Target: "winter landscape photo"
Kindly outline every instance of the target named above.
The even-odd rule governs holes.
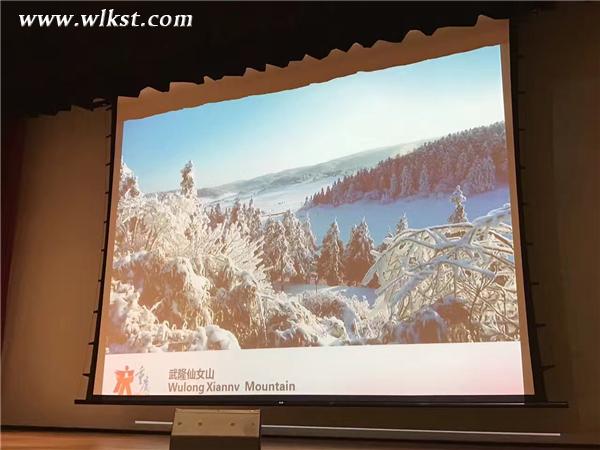
[[[397,67],[360,73],[296,89],[214,103],[129,121],[124,123],[114,233],[108,314],[103,323],[107,354],[242,349],[403,344],[507,342],[520,340],[517,264],[511,205],[513,163],[507,146],[499,45]]]

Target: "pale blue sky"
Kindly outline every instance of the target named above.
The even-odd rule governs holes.
[[[176,189],[179,184],[181,167],[190,159],[194,161],[197,187],[209,187],[291,168],[315,164],[365,150],[438,136],[504,119],[500,56],[500,46],[493,46],[413,64],[371,72],[363,72],[326,82],[286,91],[209,104],[125,122],[122,151],[124,161],[138,176],[142,192],[152,192]]]

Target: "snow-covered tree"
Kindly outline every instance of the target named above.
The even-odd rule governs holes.
[[[408,229],[408,220],[405,212],[403,214],[400,219],[396,226],[395,230],[396,234],[397,235],[401,234],[404,231]]]
[[[466,179],[465,186],[468,193],[472,195],[493,190],[496,186],[496,168],[492,159],[488,154],[484,158],[475,160],[470,169]]]
[[[442,151],[442,154],[440,158],[440,166],[438,172],[438,181],[436,185],[432,185],[436,193],[445,193],[449,191],[453,185],[452,182],[455,174],[452,169],[452,163],[450,153],[445,147]]]
[[[457,185],[455,190],[451,196],[450,200],[455,206],[454,210],[448,219],[448,223],[463,223],[468,222],[468,218],[464,205],[466,198],[463,193],[460,186],[461,185]]]
[[[124,161],[121,161],[121,168],[119,188],[119,193],[121,198],[129,196],[130,197],[138,197],[141,193],[140,188],[139,190],[138,180],[131,169],[126,165]]]
[[[229,216],[229,223],[233,225],[234,224],[238,224],[238,223],[242,217],[242,206],[240,200],[238,199],[240,198],[236,199],[231,209]]]
[[[329,286],[340,285],[343,281],[343,262],[344,248],[343,243],[340,238],[340,233],[337,221],[334,220],[323,239],[322,243],[321,252],[317,264],[317,274],[318,278],[326,281]]]
[[[389,198],[396,198],[400,191],[400,183],[398,179],[398,177],[394,172],[391,176],[390,181],[389,194]]]
[[[307,246],[313,253],[318,250],[318,246],[312,228],[310,218],[307,212],[305,219],[302,223],[302,227],[304,234],[304,238],[307,242]]]
[[[424,164],[421,171],[419,179],[419,194],[421,195],[425,195],[429,194],[430,190],[430,186],[429,177],[427,166],[428,165]]]
[[[218,203],[209,209],[208,214],[209,223],[210,227],[214,229],[218,225],[224,223],[226,219],[226,215],[221,208],[220,203]]]
[[[184,166],[181,170],[181,180],[180,184],[181,190],[182,195],[186,197],[195,197],[197,194],[195,188],[195,183],[193,169],[193,163],[190,159]]]
[[[285,229],[282,223],[278,220],[268,219],[265,226],[263,245],[263,264],[266,267],[272,282],[278,282],[282,283],[286,281],[295,274],[294,265],[290,253],[289,245],[285,233]]]
[[[261,213],[261,209],[254,207],[252,200],[251,199],[246,214],[245,222],[247,229],[248,234],[251,240],[259,240],[262,234]]]
[[[459,153],[455,163],[454,172],[454,177],[455,183],[460,183],[464,181],[468,173],[469,165],[471,161],[472,147],[473,146],[467,145],[467,151],[463,151]]]
[[[403,197],[409,196],[413,193],[412,182],[412,174],[409,166],[405,165],[402,171],[400,181],[400,196]]]
[[[289,209],[283,215],[282,223],[285,231],[285,236],[288,243],[290,257],[293,263],[294,273],[292,277],[295,281],[304,282],[309,282],[313,271],[313,267],[316,253],[316,243],[310,227],[310,221],[302,223],[299,220]]]
[[[373,264],[375,259],[372,253],[374,249],[373,241],[370,235],[368,226],[366,220],[363,218],[362,222],[352,228],[349,242],[345,250],[344,259],[345,280],[351,285],[356,285],[360,284],[368,270]]]

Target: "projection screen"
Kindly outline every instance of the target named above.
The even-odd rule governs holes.
[[[529,395],[534,393],[527,330],[511,109],[507,22],[481,18],[474,27],[440,29],[431,37],[413,31],[399,44],[380,42],[367,49],[356,45],[346,52],[335,51],[321,61],[307,57],[284,68],[272,67],[198,85],[174,83],[168,92],[145,90],[137,97],[118,100],[111,202],[99,341],[93,384],[95,396],[192,397],[199,403],[217,399],[223,402],[266,401],[275,403],[345,399],[360,400]]]

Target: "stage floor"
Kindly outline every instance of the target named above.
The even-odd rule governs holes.
[[[1,436],[1,450],[8,450],[168,450],[169,444],[169,435],[98,432],[80,432],[70,431],[60,432],[3,430]],[[336,440],[277,438],[263,438],[262,450],[364,450],[368,449],[409,450],[451,450],[461,449],[468,450],[501,450],[513,448],[557,449],[570,447],[547,446],[516,446],[512,444],[499,445],[463,443],[455,443],[451,444],[443,443],[390,442],[357,440]]]

